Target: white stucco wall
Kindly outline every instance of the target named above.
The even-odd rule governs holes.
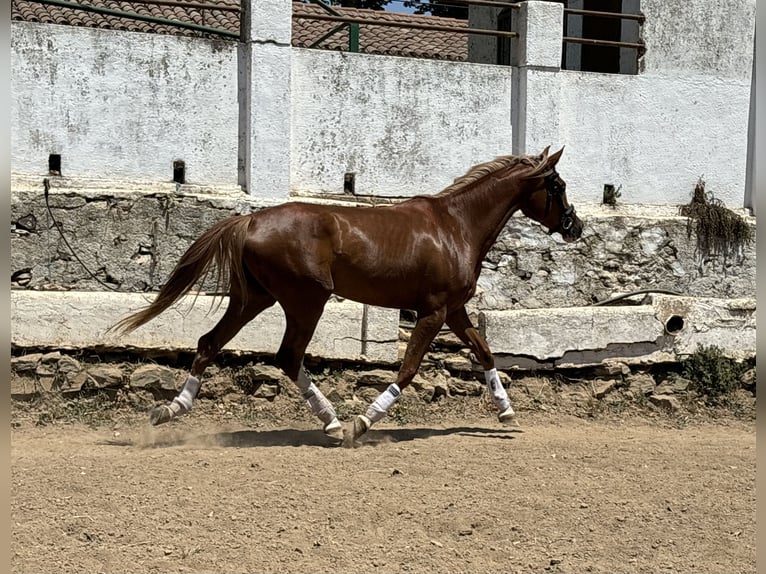
[[[568,184],[569,195],[584,202],[601,202],[605,183],[622,186],[621,203],[676,204],[688,203],[698,178],[704,178],[707,190],[733,208],[744,207],[748,141],[747,136],[754,33],[754,0],[712,3],[705,0],[643,0],[640,6],[646,17],[642,37],[647,49],[638,75],[599,74],[586,72],[526,69],[519,80],[524,118],[520,123],[520,151],[534,151],[544,144],[567,148],[559,167]]]
[[[707,189],[735,209],[745,204],[748,115],[752,68],[755,0],[710,3],[706,0],[642,0],[641,9],[647,17],[641,34],[647,48],[638,75],[599,74],[556,70],[561,48],[560,29],[550,18],[563,18],[559,5],[538,1],[519,11],[532,19],[520,28],[535,46],[519,68],[291,48],[282,40],[280,62],[269,61],[253,70],[253,95],[272,101],[273,87],[262,70],[288,67],[279,97],[290,104],[266,109],[255,96],[249,121],[238,93],[238,45],[234,42],[12,22],[12,172],[46,175],[49,154],[62,154],[63,175],[118,180],[171,181],[173,160],[184,160],[189,184],[235,187],[243,182],[239,169],[252,168],[251,180],[278,171],[280,185],[252,184],[251,195],[287,199],[286,187],[295,194],[341,194],[345,173],[354,173],[357,195],[403,196],[437,192],[476,163],[507,153],[538,153],[544,146],[567,147],[559,168],[575,201],[600,203],[605,183],[622,186],[621,203],[674,205],[688,202],[698,177],[705,178]],[[280,10],[290,10],[289,2],[279,0]],[[243,153],[262,161],[246,162]],[[247,150],[237,139],[253,144]]]
[[[49,154],[61,154],[63,175],[137,180],[172,181],[174,160],[185,161],[187,183],[237,185],[238,119],[237,96],[237,44],[232,42],[42,24],[14,22],[11,28],[12,63],[11,88],[13,103],[11,113],[12,171],[47,175]]]
[[[355,172],[356,193],[386,196],[408,196],[439,191],[475,164],[512,152],[511,101],[512,68],[505,67],[302,49],[294,49],[292,64],[292,189],[304,193],[343,193],[344,173]]]
[[[601,202],[604,183],[622,187],[620,201],[624,203],[673,204],[688,204],[698,178],[703,177],[707,190],[733,208],[743,208],[746,172],[749,95],[749,80],[698,75],[607,75],[584,72],[562,71],[554,74],[530,71],[527,78],[528,97],[526,146],[531,152],[542,144],[554,142],[554,147],[567,146],[558,168],[567,182],[570,196],[584,202]]]
[[[708,0],[641,0],[640,8],[646,17],[642,36],[647,48],[643,61],[644,72],[649,74],[718,76],[741,80],[750,78],[752,65],[756,4],[756,0],[730,0],[715,2]]]

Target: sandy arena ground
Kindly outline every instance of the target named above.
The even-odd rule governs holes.
[[[755,572],[755,423],[741,420],[681,424],[638,417],[592,419],[541,412],[520,413],[521,429],[504,428],[490,416],[451,416],[438,422],[380,423],[357,448],[332,448],[314,424],[304,420],[264,421],[254,424],[197,411],[186,417],[153,429],[142,414],[93,428],[80,424],[16,424],[12,432],[12,570],[16,573],[250,573],[265,572],[388,573],[583,572],[732,574]]]

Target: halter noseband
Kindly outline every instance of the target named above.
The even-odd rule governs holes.
[[[548,234],[551,235],[560,230],[567,231],[573,226],[575,218],[575,211],[574,206],[570,204],[569,207],[564,208],[564,202],[563,197],[565,193],[565,187],[564,183],[554,168],[544,176],[545,187],[547,193],[545,215],[547,215],[550,209],[552,198],[557,198],[564,209],[558,226],[549,230]]]

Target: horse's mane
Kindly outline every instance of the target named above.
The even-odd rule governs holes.
[[[522,165],[533,168],[526,176],[536,175],[542,169],[545,164],[546,154],[542,156],[516,156],[510,155],[497,157],[493,160],[473,166],[466,174],[455,179],[453,183],[435,195],[441,196],[462,190],[499,171],[507,169],[512,169]]]

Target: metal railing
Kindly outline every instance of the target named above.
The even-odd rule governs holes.
[[[514,31],[481,29],[464,26],[447,26],[428,22],[429,17],[423,15],[422,22],[387,20],[346,15],[321,0],[311,0],[311,4],[321,7],[325,14],[293,13],[293,19],[298,19],[333,22],[339,25],[327,31],[308,46],[317,47],[335,34],[348,29],[348,51],[355,52],[360,51],[360,26],[392,27],[463,35],[490,36],[498,38],[514,38],[519,35]],[[179,28],[230,39],[240,39],[239,32],[184,21],[92,5],[71,0],[27,0],[27,1],[122,18],[130,19]],[[240,6],[176,0],[126,0],[133,4],[177,7],[203,11],[240,12]],[[643,42],[629,42],[589,38],[568,35],[563,38],[564,45],[568,43],[598,46],[636,49],[640,56],[646,50]],[[636,21],[641,25],[645,20],[644,14],[621,13],[564,8],[565,16],[601,17]],[[449,4],[465,6],[478,6],[501,9],[517,9],[519,4],[492,0],[449,0]]]
[[[343,15],[321,0],[310,0],[310,4],[319,6],[328,14],[293,13],[293,19],[337,22],[341,24],[323,34],[309,45],[310,49],[317,47],[323,42],[348,27],[349,33],[348,51],[359,52],[359,25],[370,26],[400,28],[454,34],[492,36],[500,38],[513,38],[518,36],[517,32],[475,28],[440,25],[426,22],[432,17],[421,15],[413,15],[422,18],[423,22],[403,21],[396,21]],[[506,9],[519,7],[514,4],[492,0],[450,0],[449,4],[474,5]]]
[[[564,44],[569,43],[598,46],[626,48],[637,49],[641,55],[645,50],[645,46],[643,42],[630,42],[587,38],[574,36],[564,36],[563,40]],[[644,24],[645,18],[644,14],[624,13],[564,8],[565,22],[568,15],[588,17],[597,17],[636,21],[640,24]]]
[[[52,5],[64,8],[135,20],[185,29],[226,38],[239,39],[240,35],[238,32],[196,24],[192,22],[186,22],[149,15],[130,12],[63,0],[26,0],[35,3]],[[182,2],[171,0],[128,0],[132,3],[152,5],[164,5],[208,10],[231,11],[240,12],[240,7],[224,6],[212,4]]]

